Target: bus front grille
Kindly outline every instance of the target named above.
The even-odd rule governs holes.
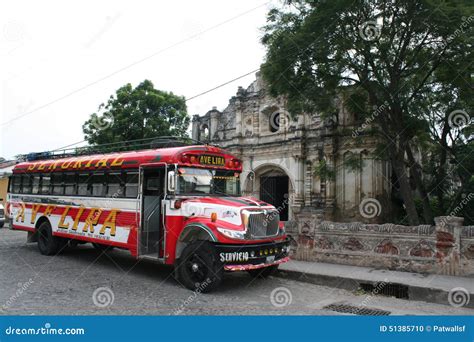
[[[279,215],[277,211],[271,211],[266,213],[265,212],[251,213],[249,216],[248,227],[250,234],[251,238],[262,238],[274,236],[278,234],[279,230]]]

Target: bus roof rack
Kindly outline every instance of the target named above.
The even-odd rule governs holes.
[[[49,151],[37,152],[33,152],[23,155],[17,156],[18,160],[27,161],[33,161],[49,159],[57,159],[92,154],[96,154],[131,151],[135,150],[146,149],[169,148],[174,147],[187,146],[199,144],[200,145],[209,145],[221,147],[215,144],[212,144],[187,137],[171,136],[161,136],[163,137],[139,139],[103,144],[92,146],[85,146],[66,149],[61,149]]]

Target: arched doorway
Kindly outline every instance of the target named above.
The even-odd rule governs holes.
[[[288,212],[289,184],[289,180],[288,176],[281,174],[273,174],[273,172],[270,172],[260,176],[260,185],[259,194],[260,200],[266,202],[275,206],[279,211],[281,221],[288,221]]]
[[[260,174],[259,179],[259,186],[258,190],[260,199],[275,206],[278,210],[280,214],[280,221],[288,221],[288,208],[289,204],[288,201],[289,197],[290,181],[287,175],[281,171],[274,169]]]
[[[291,200],[294,187],[293,181],[283,169],[279,165],[271,163],[258,166],[253,171],[248,171],[242,188],[244,196],[254,197],[271,204],[275,206],[279,212],[281,221],[287,221],[292,218],[291,205]]]

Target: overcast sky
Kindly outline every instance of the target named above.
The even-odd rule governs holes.
[[[247,0],[233,1],[202,0],[198,1],[119,1],[115,0],[85,1],[3,1],[0,6],[0,75],[2,83],[0,122],[0,156],[10,158],[17,154],[54,149],[83,140],[82,124],[116,89],[129,82],[135,86],[144,79],[151,79],[157,89],[172,91],[176,94],[190,97],[258,68],[264,57],[264,48],[260,45],[261,30],[270,6],[278,4],[276,0],[272,2]],[[213,106],[223,109],[231,96],[235,95],[238,86],[247,86],[255,79],[253,74],[188,102],[188,114],[203,114]]]

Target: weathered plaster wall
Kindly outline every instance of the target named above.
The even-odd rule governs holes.
[[[325,221],[318,217],[307,217],[296,222],[287,222],[287,229],[293,238],[293,257],[298,260],[326,262],[351,265],[377,267],[395,270],[454,275],[474,275],[474,226],[462,226],[463,219],[456,217],[437,217],[435,225],[406,226],[391,224],[338,223]]]

